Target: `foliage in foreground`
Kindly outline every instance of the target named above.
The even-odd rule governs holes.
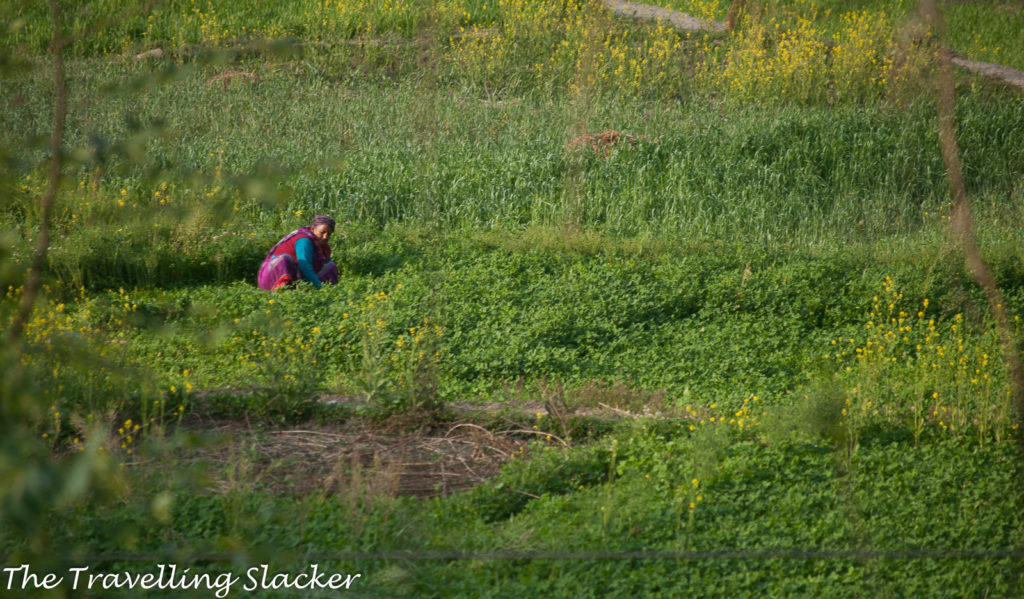
[[[615,129],[637,136],[639,141],[610,148],[606,156],[570,147],[567,132],[574,128],[573,103],[528,96],[503,105],[417,85],[330,84],[309,75],[269,73],[256,85],[235,83],[228,90],[205,80],[218,69],[190,73],[183,81],[136,97],[84,104],[79,117],[69,128],[69,144],[92,157],[134,140],[132,121],[165,118],[167,139],[152,135],[131,160],[115,153],[100,164],[90,159],[72,169],[57,201],[51,269],[70,286],[107,287],[223,281],[249,277],[266,250],[283,232],[304,223],[313,213],[329,213],[352,224],[361,238],[386,224],[409,223],[445,230],[568,225],[620,235],[668,236],[698,240],[739,239],[753,243],[827,243],[910,234],[943,222],[950,209],[943,199],[946,186],[932,122],[935,106],[924,101],[909,107],[734,109],[725,115],[708,102],[633,102],[613,96],[587,119],[587,130]],[[1020,216],[1022,149],[1014,140],[1024,137],[1024,103],[981,95],[964,98],[958,108],[965,175],[982,223],[1015,222]],[[9,200],[0,213],[0,221],[16,235],[15,257],[23,260],[37,226],[36,198],[46,188],[37,153],[10,140],[21,152],[5,182]],[[26,103],[9,112],[18,122],[9,134],[30,136],[45,126],[43,104]],[[92,74],[77,86],[87,96],[143,70],[117,67]],[[45,83],[40,79],[22,92],[41,99]],[[209,115],[191,110],[192,102],[219,108]],[[338,93],[352,96],[341,104],[331,99]]]

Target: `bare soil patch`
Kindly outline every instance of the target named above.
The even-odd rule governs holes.
[[[239,421],[225,421],[214,427],[205,426],[199,431],[210,441],[184,458],[190,461],[204,463],[209,467],[210,487],[222,493],[237,490],[238,485],[285,495],[340,494],[357,487],[376,495],[429,497],[446,495],[475,486],[497,473],[503,463],[522,452],[531,438],[515,431],[493,431],[473,423],[436,423],[409,429],[409,423],[372,423],[365,421],[352,421],[337,425],[305,425],[275,429],[254,429]]]
[[[538,400],[522,401],[522,390],[510,386],[508,401],[480,402],[466,401],[446,403],[441,412],[398,414],[382,421],[352,416],[336,423],[310,423],[282,426],[254,425],[244,416],[211,416],[210,397],[221,395],[239,396],[258,390],[220,389],[197,392],[193,412],[183,424],[184,429],[207,440],[197,448],[180,451],[177,460],[207,466],[208,488],[221,493],[261,490],[276,494],[297,496],[315,494],[435,497],[469,489],[494,476],[507,461],[524,457],[534,442],[557,446],[570,446],[574,434],[593,426],[607,426],[623,419],[673,417],[656,409],[664,404],[663,393],[637,391],[622,383],[610,384],[594,383],[568,392],[559,384],[543,385]],[[320,405],[337,407],[349,415],[371,408],[365,397],[324,393],[315,398]]]
[[[605,4],[617,15],[640,20],[660,20],[671,24],[674,28],[684,31],[726,31],[727,23],[702,19],[680,12],[656,6],[619,0],[605,0]]]
[[[584,134],[572,140],[568,145],[568,149],[573,150],[584,148],[588,148],[592,150],[602,158],[607,158],[613,148],[620,144],[636,144],[641,138],[613,130],[607,130],[600,133],[592,134]]]
[[[236,80],[243,81],[253,84],[259,81],[259,76],[252,72],[240,71],[229,69],[220,74],[209,78],[208,83],[212,84],[221,83],[225,88],[230,81]]]

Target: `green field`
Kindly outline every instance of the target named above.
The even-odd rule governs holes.
[[[926,29],[911,3],[752,2],[732,33],[677,33],[664,24],[618,20],[599,3],[569,0],[299,0],[282,4],[171,0],[146,7],[96,0],[65,6],[58,29],[75,38],[62,54],[68,94],[59,179],[53,179],[50,141],[58,98],[48,4],[7,1],[0,57],[0,306],[6,338],[0,400],[0,552],[7,567],[31,563],[33,572],[153,572],[160,563],[217,575],[261,565],[294,575],[317,563],[324,571],[360,574],[347,592],[366,597],[1019,596],[1024,593],[1020,418],[998,325],[985,292],[965,265],[938,128],[937,51],[944,43],[967,57],[1022,68],[1019,2],[940,3],[949,33]],[[1009,317],[1005,333],[1018,343],[1024,305],[1024,91],[965,71],[954,71],[956,144],[978,242]],[[337,285],[266,293],[255,286],[257,268],[272,244],[319,213],[338,219],[332,252],[342,274]],[[42,258],[42,284],[20,335],[15,333],[33,256]],[[671,0],[659,4],[721,21],[730,3]],[[227,596],[324,596],[314,589],[243,590],[244,576]],[[55,183],[48,244],[38,253],[45,203]],[[140,589],[95,587],[90,596],[136,596]],[[65,582],[56,595],[81,596]]]

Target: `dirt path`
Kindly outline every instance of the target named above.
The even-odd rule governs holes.
[[[727,30],[726,23],[693,17],[687,14],[665,8],[620,0],[602,0],[617,16],[646,20],[661,20],[671,24],[680,31],[707,31],[722,32]],[[1004,65],[970,60],[958,56],[953,59],[953,64],[971,72],[987,77],[1000,80],[1013,86],[1024,89],[1024,72]]]
[[[619,0],[605,0],[605,4],[617,15],[629,18],[648,20],[660,20],[670,23],[677,29],[685,31],[726,31],[726,26],[725,22],[712,21],[696,18],[684,13],[660,7]]]
[[[953,64],[972,72],[991,78],[998,79],[1016,87],[1024,89],[1024,72],[1002,65],[991,63],[969,60],[962,57],[954,57],[952,60]]]

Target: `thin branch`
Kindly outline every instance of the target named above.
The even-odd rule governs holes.
[[[1024,373],[1022,369],[1019,349],[1007,315],[1002,294],[981,254],[964,183],[955,128],[954,112],[955,106],[955,90],[952,72],[953,51],[944,47],[939,54],[938,91],[939,96],[938,113],[940,142],[952,194],[953,214],[950,222],[951,230],[962,249],[969,272],[976,282],[984,291],[995,322],[1000,339],[1002,352],[1010,375],[1013,396],[1018,412],[1018,421],[1024,423]],[[931,18],[941,38],[944,38],[945,28],[944,22],[934,0],[922,0],[922,9],[926,17]]]
[[[61,9],[59,0],[50,0],[51,12],[54,25],[53,35],[49,48],[54,58],[55,109],[54,124],[50,142],[51,161],[47,187],[40,201],[41,212],[38,239],[24,286],[19,308],[11,325],[8,336],[8,347],[13,347],[19,344],[39,291],[50,238],[50,220],[54,202],[61,178],[63,137],[67,113],[68,91],[66,83],[63,59],[63,53],[68,43],[68,38],[63,37],[61,26]]]
[[[746,6],[746,0],[733,0],[728,11],[726,18],[726,28],[729,32],[735,30],[737,25]]]
[[[549,432],[525,429],[517,429],[515,430],[501,431],[505,434],[528,434],[548,437],[556,440],[564,446],[568,447],[569,445],[566,441],[556,435]]]
[[[541,496],[525,491],[519,489],[509,488],[510,491],[535,499],[541,499]]]
[[[492,438],[495,437],[493,433],[485,428],[471,423],[459,423],[452,427],[446,432],[445,437],[448,437],[454,431],[459,428],[464,427],[470,427],[478,429],[482,431]]]
[[[631,418],[637,418],[638,416],[627,411],[619,409],[601,402],[598,402],[599,405],[607,409],[624,416]]]

